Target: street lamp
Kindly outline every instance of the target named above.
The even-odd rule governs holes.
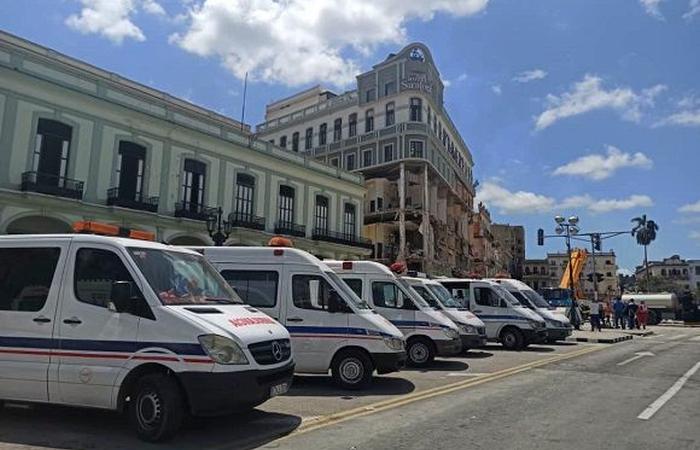
[[[571,320],[577,330],[579,328],[579,324],[576,318],[575,305],[575,292],[573,280],[572,254],[571,245],[571,241],[572,237],[578,234],[580,230],[578,226],[579,222],[579,216],[572,216],[566,219],[562,216],[555,216],[554,220],[557,225],[555,229],[556,234],[565,237],[566,241],[568,262],[569,280],[569,290],[572,303],[571,308]]]
[[[207,231],[214,242],[215,246],[223,246],[224,242],[228,239],[232,229],[231,222],[226,220],[222,220],[223,211],[221,207],[218,207],[216,213],[213,213],[208,216],[206,221]]]

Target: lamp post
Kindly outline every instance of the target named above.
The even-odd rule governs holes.
[[[231,232],[231,222],[226,220],[222,220],[223,211],[221,207],[218,207],[216,213],[213,213],[208,216],[206,221],[207,231],[214,242],[215,246],[223,246],[224,243],[228,238]]]
[[[559,215],[554,218],[557,225],[554,232],[558,235],[562,235],[565,237],[567,250],[569,279],[569,288],[571,300],[570,319],[576,330],[578,330],[580,326],[576,312],[577,306],[574,284],[573,273],[571,243],[572,236],[576,235],[580,232],[578,225],[580,219],[576,216],[572,216],[567,219]]]

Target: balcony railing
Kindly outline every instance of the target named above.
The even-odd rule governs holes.
[[[200,204],[191,202],[177,202],[175,205],[175,217],[183,217],[197,220],[206,221],[207,218],[217,213],[217,209]]]
[[[330,231],[322,228],[314,228],[312,235],[313,240],[320,240],[335,243],[360,247],[372,249],[373,247],[371,240],[351,234]]]
[[[146,197],[141,193],[137,193],[133,195],[126,195],[122,190],[121,194],[118,187],[108,189],[107,194],[107,205],[112,206],[116,206],[143,211],[156,212],[158,209],[159,197]]]
[[[68,198],[77,199],[82,199],[84,186],[84,182],[52,174],[33,172],[23,172],[21,180],[21,190],[42,193]]]
[[[257,230],[261,230],[261,231],[265,229],[265,218],[257,216],[252,214],[237,212],[233,212],[229,214],[228,219],[232,227],[239,227]]]
[[[305,237],[306,233],[306,229],[304,225],[301,225],[290,222],[278,221],[275,226],[275,230],[274,230],[276,234],[282,234],[299,237]]]

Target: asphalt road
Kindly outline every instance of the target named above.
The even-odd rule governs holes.
[[[336,423],[312,431],[295,433],[267,444],[263,447],[295,450],[336,449],[407,449],[452,448],[496,449],[501,448],[534,449],[642,449],[671,448],[675,450],[700,449],[700,329],[661,329],[655,337],[639,338],[579,357],[528,370],[513,376],[420,401],[397,408]]]

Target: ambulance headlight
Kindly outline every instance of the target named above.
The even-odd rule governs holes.
[[[459,326],[462,332],[466,334],[478,334],[478,332],[477,328],[471,325],[465,324],[459,324]]]
[[[233,365],[248,364],[248,361],[241,347],[234,341],[226,337],[211,334],[199,336],[199,340],[200,344],[206,353],[218,364]]]
[[[459,337],[459,333],[456,329],[450,328],[443,328],[442,330],[446,337],[450,339],[458,339]]]
[[[385,336],[383,340],[386,346],[393,350],[398,351],[400,351],[404,349],[404,340],[400,338],[395,337]]]

